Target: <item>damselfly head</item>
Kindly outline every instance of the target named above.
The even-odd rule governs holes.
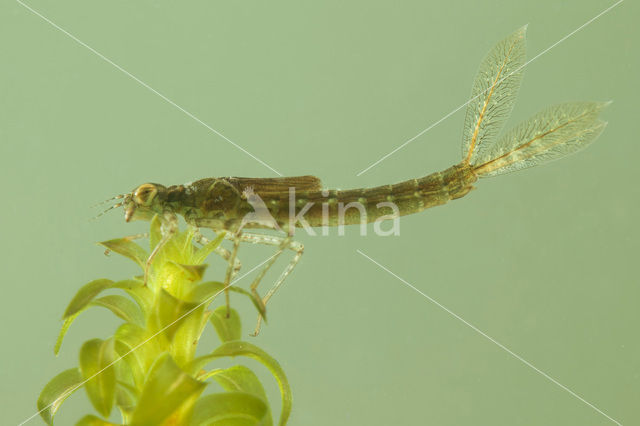
[[[156,214],[161,214],[163,210],[162,202],[165,197],[165,192],[166,188],[162,185],[150,183],[145,183],[134,189],[131,193],[124,196],[123,204],[125,212],[125,221],[128,222],[132,220],[150,220]]]

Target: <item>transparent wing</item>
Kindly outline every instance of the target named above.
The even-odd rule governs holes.
[[[598,119],[599,112],[610,103],[596,102],[575,102],[556,105],[542,111],[508,132],[478,159],[478,164],[475,169],[479,176],[484,177],[499,175],[545,163],[566,156],[583,148],[596,139],[607,124]]]
[[[475,164],[475,157],[487,148],[488,143],[498,134],[511,113],[520,85],[526,56],[525,49],[525,40],[526,26],[521,28],[494,46],[483,60],[476,76],[471,94],[471,100],[467,107],[464,125],[462,149],[462,158],[466,163]]]

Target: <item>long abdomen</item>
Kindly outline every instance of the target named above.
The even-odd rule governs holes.
[[[304,218],[310,226],[332,226],[358,224],[363,221],[372,222],[381,217],[393,214],[394,210],[390,205],[395,205],[400,216],[421,212],[427,208],[445,204],[450,200],[462,197],[472,189],[477,177],[469,165],[460,164],[451,167],[441,172],[437,172],[421,178],[413,179],[395,184],[375,187],[346,190],[303,191],[295,193],[295,213],[299,214],[305,208]],[[284,225],[289,223],[290,214],[289,205],[290,196],[282,194],[277,198],[264,200],[273,217]],[[296,226],[301,226],[301,222],[296,222]]]

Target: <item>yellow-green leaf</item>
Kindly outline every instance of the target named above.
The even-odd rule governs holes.
[[[188,416],[188,410],[207,385],[194,379],[179,368],[169,354],[163,354],[153,366],[141,395],[137,406],[132,416],[131,424],[138,426],[158,426],[175,413],[183,413]],[[183,424],[180,419],[175,419],[177,424]]]
[[[101,306],[107,308],[117,316],[126,321],[140,326],[144,326],[144,315],[136,304],[126,297],[117,295],[108,295],[92,301],[89,305],[96,306]]]
[[[118,383],[116,394],[116,405],[120,410],[123,420],[123,422],[128,423],[131,415],[136,407],[138,397],[137,390],[126,384],[122,383]]]
[[[188,265],[175,262],[170,262],[175,265],[185,273],[187,279],[192,282],[196,282],[201,280],[208,266],[207,264]]]
[[[119,254],[132,260],[137,263],[143,270],[145,267],[148,254],[144,249],[130,239],[131,238],[124,238],[114,239],[98,243],[109,250]]]
[[[228,341],[239,340],[241,339],[241,320],[237,311],[230,307],[229,313],[226,306],[221,306],[214,310],[210,318],[210,322],[213,324],[220,339],[223,343]]]
[[[90,282],[80,288],[67,307],[63,316],[64,320],[79,312],[87,306],[99,293],[108,288],[111,288],[114,283],[112,280],[106,279],[99,279]]]
[[[224,238],[226,232],[219,232],[216,238],[210,241],[205,245],[200,248],[195,252],[194,257],[195,263],[201,263],[220,245]]]
[[[170,342],[173,336],[187,316],[194,312],[197,308],[199,304],[182,300],[173,296],[163,289],[161,289],[158,295],[158,300],[156,306],[156,310],[153,317],[157,330],[164,330],[164,334]]]
[[[115,398],[116,376],[113,364],[115,360],[114,339],[108,339],[104,341],[100,339],[92,339],[83,344],[80,351],[79,361],[79,365],[83,378],[88,381],[84,385],[88,396],[94,407],[103,417],[108,417],[112,409]]]
[[[237,392],[228,392],[209,395],[204,396],[196,403],[189,426],[265,426],[267,418],[267,408],[265,402],[261,399],[249,393]]]
[[[156,338],[150,338],[144,329],[131,323],[123,323],[116,331],[114,337],[116,340],[116,346],[119,356],[123,357],[123,360],[130,364],[134,376],[134,380],[137,385],[141,385],[144,379],[144,374],[150,368],[153,361],[159,352],[159,346]]]
[[[210,299],[214,297],[223,292],[225,287],[224,283],[216,281],[210,281],[199,284],[195,287],[191,292],[188,299],[195,302],[202,302]],[[240,287],[234,286],[233,285],[229,286],[229,291],[241,294],[251,298],[251,293]]]
[[[195,354],[199,340],[210,312],[205,312],[204,305],[199,305],[182,320],[172,339],[171,350],[172,355],[176,363],[181,367],[183,367],[194,359]]]
[[[55,343],[54,348],[54,355],[58,355],[61,345],[66,334],[70,326],[76,318],[82,311],[80,311],[69,317],[64,320],[62,326]]]
[[[283,370],[279,363],[264,351],[255,345],[241,341],[231,341],[223,344],[210,354],[196,358],[190,365],[188,370],[195,374],[201,370],[207,363],[221,357],[226,357],[245,356],[257,360],[268,368],[278,383],[280,390],[282,402],[282,407],[279,425],[284,426],[286,423],[291,412],[292,402],[292,396],[290,386]]]
[[[82,384],[83,378],[79,368],[73,368],[64,371],[57,375],[45,385],[37,401],[37,408],[44,421],[49,425],[53,425],[53,418],[56,413],[65,399],[78,389]]]
[[[238,365],[222,370],[217,371],[210,376],[226,390],[232,392],[243,392],[251,394],[263,400],[266,404],[267,412],[263,422],[264,426],[272,426],[272,421],[271,414],[266,393],[260,381],[254,372],[250,369],[242,365]]]
[[[115,349],[117,358],[122,358],[115,364],[116,370],[116,376],[119,382],[130,384],[141,387],[143,383],[145,374],[144,364],[131,350],[128,345],[119,340],[115,340]]]
[[[112,287],[123,290],[133,298],[144,313],[149,312],[150,304],[153,298],[152,292],[150,288],[144,285],[142,281],[130,279],[131,280],[123,280],[114,283]]]
[[[219,383],[225,390],[243,392],[252,394],[266,401],[267,397],[263,387],[255,373],[247,367],[242,365],[237,365],[226,369],[218,370],[214,375],[210,376]]]
[[[89,307],[97,305],[106,307],[122,318],[124,313],[121,309],[127,309],[133,321],[144,324],[143,314],[133,313],[136,309],[131,307],[122,307],[130,304],[124,301],[114,305],[114,296],[107,296],[108,299],[103,301],[105,303],[94,303],[94,298],[101,292],[107,289],[114,288],[121,289],[128,293],[138,302],[138,305],[145,313],[148,308],[147,304],[152,297],[150,290],[137,281],[133,280],[127,280],[116,282],[106,279],[98,279],[86,284],[78,291],[69,304],[63,316],[64,321],[54,347],[54,353],[57,355],[66,334],[70,326],[75,320],[79,314]]]

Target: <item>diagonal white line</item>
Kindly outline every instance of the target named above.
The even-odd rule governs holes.
[[[443,305],[408,282],[369,256],[358,249],[356,251],[361,255],[424,297],[481,335],[502,349],[521,362],[543,376],[547,379],[567,392],[616,424],[621,425],[621,423],[611,417],[576,393],[553,378],[499,342]]]
[[[438,120],[385,155],[378,160],[359,172],[356,176],[360,176],[383,161],[421,136],[454,114],[474,100],[486,93],[490,89],[487,89],[459,106]],[[531,63],[590,24],[623,2],[625,0],[618,0],[618,1],[595,16],[568,34],[539,53],[534,57],[515,70],[497,82],[498,84],[510,76],[518,72]]]
[[[220,132],[209,125],[193,114],[170,99],[137,77],[113,61],[90,46],[52,21],[31,7],[20,0],[15,0],[21,5],[82,46],[86,48],[97,56],[117,69],[144,87],[158,96],[177,109],[229,143],[241,151],[272,171],[279,176],[283,176],[281,173],[236,143]]]
[[[139,348],[176,323],[192,313],[201,306],[210,302],[221,293],[232,286],[239,281],[270,260],[279,253],[276,253],[254,267],[241,276],[229,283],[229,285],[206,299],[190,310],[142,342],[137,345],[127,352],[91,376],[87,378],[69,391],[65,392],[65,398],[71,394],[95,377]],[[51,403],[17,425],[22,426],[45,410],[51,407],[55,403]]]

